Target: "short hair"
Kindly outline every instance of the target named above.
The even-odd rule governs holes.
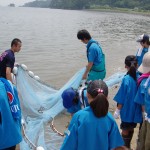
[[[83,29],[84,30],[79,30],[77,34],[77,38],[80,40],[84,40],[85,39],[90,40],[91,39],[91,35],[90,34],[87,30]]]
[[[11,48],[13,45],[17,46],[19,42],[22,43],[20,39],[16,38],[14,39],[13,39],[11,43]]]

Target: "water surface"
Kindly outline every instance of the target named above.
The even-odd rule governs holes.
[[[78,30],[83,29],[87,29],[91,33],[92,37],[98,41],[101,45],[106,56],[107,76],[109,76],[119,70],[124,70],[124,59],[127,55],[131,54],[135,54],[139,45],[136,41],[137,36],[140,34],[146,33],[150,34],[150,17],[136,14],[114,13],[109,12],[87,11],[65,10],[52,9],[38,8],[24,8],[18,7],[14,8],[6,7],[0,7],[0,52],[6,49],[10,48],[10,44],[12,39],[17,37],[21,39],[23,43],[22,49],[16,56],[16,62],[23,63],[27,65],[29,70],[33,71],[37,75],[39,75],[41,79],[49,84],[59,88],[65,84],[76,72],[85,66],[87,62],[86,57],[86,50],[85,45],[78,40],[76,36]]]

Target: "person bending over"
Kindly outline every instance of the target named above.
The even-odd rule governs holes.
[[[81,88],[80,90],[76,90],[71,87],[66,89],[65,89],[62,94],[63,106],[68,110],[66,111],[72,114],[72,115],[78,111],[86,107],[87,106],[89,106],[86,95],[86,88]]]
[[[77,38],[83,42],[85,44],[87,44],[87,57],[88,63],[86,67],[86,69],[83,75],[82,79],[88,81],[93,80],[91,81],[101,79],[102,80],[104,79],[106,74],[105,63],[105,56],[103,52],[101,47],[98,42],[93,39],[90,34],[87,30],[83,29],[83,30],[78,31],[77,36]]]

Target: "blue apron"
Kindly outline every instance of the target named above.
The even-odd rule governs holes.
[[[106,75],[105,62],[105,55],[101,50],[102,54],[101,61],[98,65],[93,65],[88,75],[87,81],[93,80],[91,81],[95,80],[99,80],[99,79],[103,80],[104,79]],[[95,43],[100,47],[98,43],[99,42],[93,41],[92,41],[90,45],[87,49],[87,59],[88,57],[88,50],[92,44],[93,43]]]

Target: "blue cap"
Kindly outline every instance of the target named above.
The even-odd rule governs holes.
[[[71,107],[72,107],[73,103],[73,100],[76,94],[75,90],[73,88],[69,88],[65,90],[64,90],[62,94],[63,104],[63,106],[67,109]]]

